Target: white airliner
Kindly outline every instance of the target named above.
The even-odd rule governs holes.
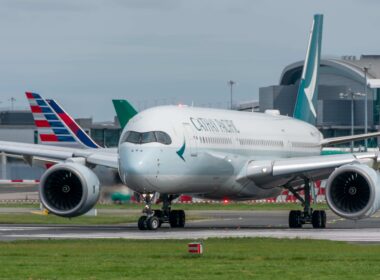
[[[378,157],[376,153],[321,155],[323,146],[378,136],[380,133],[324,139],[316,127],[308,123],[315,121],[315,110],[318,70],[321,45],[322,15],[315,15],[308,50],[295,108],[295,118],[281,116],[275,112],[257,113],[178,106],[166,106],[149,109],[139,113],[130,120],[122,132],[117,151],[103,148],[84,149],[8,142],[0,142],[0,151],[11,154],[51,159],[61,162],[48,169],[41,179],[40,188],[41,203],[52,213],[66,217],[74,217],[85,213],[95,205],[99,197],[99,180],[91,169],[98,165],[118,170],[122,180],[128,187],[141,194],[146,205],[138,222],[139,229],[157,229],[163,222],[169,222],[172,227],[184,227],[186,214],[181,210],[171,210],[171,201],[181,194],[190,194],[205,198],[242,200],[261,199],[276,196],[285,188],[290,190],[303,203],[304,211],[291,211],[289,217],[289,227],[299,227],[309,222],[316,228],[323,228],[327,225],[325,211],[314,211],[310,206],[310,186],[314,180],[327,179],[326,196],[329,207],[341,217],[355,219],[370,217],[380,206],[380,177],[377,171]],[[163,204],[162,210],[151,210],[152,199],[156,193],[160,194]],[[304,197],[299,196],[300,190],[304,191]]]

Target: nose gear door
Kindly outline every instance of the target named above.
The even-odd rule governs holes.
[[[192,157],[196,157],[198,155],[197,148],[197,136],[195,131],[189,123],[183,123],[184,132],[186,144],[187,147],[189,147],[190,153]]]

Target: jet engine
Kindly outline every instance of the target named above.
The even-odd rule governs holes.
[[[326,199],[331,210],[341,217],[351,219],[359,219],[369,217],[375,213],[380,207],[380,175],[378,172],[364,164],[353,164],[351,165],[345,165],[338,168],[331,174],[327,182],[326,189]]]
[[[44,173],[40,181],[39,190],[40,199],[44,207],[54,214],[63,217],[75,217],[83,214],[87,212],[95,205],[99,198],[100,193],[99,180],[92,170],[82,164],[76,163],[61,163],[53,166]]]

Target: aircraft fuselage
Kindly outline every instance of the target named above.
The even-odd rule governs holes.
[[[206,198],[219,199],[225,198],[238,200],[251,199],[258,199],[275,196],[281,192],[280,181],[263,182],[250,180],[242,181],[236,180],[240,172],[244,172],[244,166],[250,161],[276,160],[274,159],[319,155],[321,151],[321,143],[322,135],[315,127],[307,123],[285,116],[262,113],[243,112],[227,110],[174,106],[165,106],[145,110],[132,118],[123,131],[119,145],[119,173],[124,183],[133,190],[142,193],[157,192],[167,194],[191,194]],[[153,134],[146,133],[158,131],[166,133],[170,138],[170,144],[164,144],[154,138]],[[130,131],[136,132],[133,137],[142,137],[139,142],[132,137],[127,141]]]

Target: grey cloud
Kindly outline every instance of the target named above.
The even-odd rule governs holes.
[[[94,5],[97,1],[96,0],[92,1],[89,0],[85,1],[71,1],[49,0],[35,0],[31,1],[23,0],[1,0],[0,3],[2,9],[7,9],[16,11],[37,12],[63,12],[61,13],[69,12],[88,11],[93,9]],[[90,1],[93,4],[89,5]]]
[[[304,58],[312,16],[315,12],[323,12],[325,16],[324,32],[322,53],[332,55],[371,53],[378,52],[379,38],[367,34],[376,34],[378,23],[378,1],[321,0],[317,1],[293,0],[281,1],[273,0],[63,0],[0,0],[0,36],[2,40],[0,46],[0,99],[4,101],[15,95],[18,105],[27,104],[22,95],[25,90],[33,90],[60,101],[74,116],[93,116],[97,119],[111,119],[114,114],[110,98],[128,98],[137,103],[147,100],[175,99],[179,101],[198,104],[219,103],[225,104],[228,100],[227,80],[234,79],[240,83],[236,88],[236,100],[257,99],[259,87],[277,83],[283,67],[290,63]]]
[[[134,9],[155,10],[172,10],[177,8],[181,6],[181,0],[111,0],[116,4],[127,8]],[[111,2],[106,0],[105,0],[104,3]]]

